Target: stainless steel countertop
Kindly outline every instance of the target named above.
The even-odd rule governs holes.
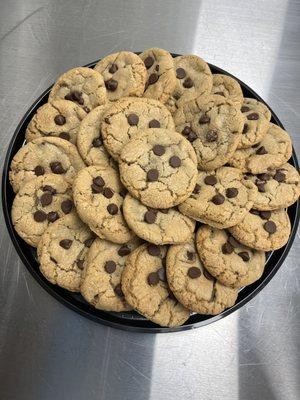
[[[20,261],[11,243],[1,214],[0,287],[0,400],[60,400],[71,399],[132,400],[189,399],[298,400],[300,396],[299,378],[300,374],[300,310],[299,263],[300,245],[299,234],[284,264],[275,277],[261,293],[238,312],[210,326],[187,332],[172,334],[137,334],[120,331],[93,323],[66,308],[50,296],[34,281]],[[60,73],[74,66],[82,65],[120,49],[139,50],[154,46],[162,47],[174,52],[198,54],[206,60],[231,72],[251,86],[269,103],[293,137],[295,149],[300,156],[299,128],[300,124],[300,0],[207,1],[85,0],[0,0],[0,105],[1,115],[0,148],[2,161],[13,132],[23,114],[40,93],[51,84]]]

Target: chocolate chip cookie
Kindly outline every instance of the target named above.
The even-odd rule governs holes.
[[[81,286],[81,293],[85,299],[96,308],[101,310],[121,312],[122,311],[128,311],[132,309],[126,302],[121,287],[121,278],[124,266],[127,258],[130,253],[141,244],[141,239],[135,238],[126,244],[120,245],[97,238],[93,243],[90,249],[87,257],[84,277]]]
[[[144,205],[138,200],[133,197],[129,194],[127,194],[124,200],[123,209],[125,219],[129,227],[141,238],[149,242],[159,245],[178,243],[183,243],[189,241],[193,234],[195,227],[195,221],[181,214],[176,208],[164,209],[153,209]]]
[[[159,128],[142,130],[137,134],[124,146],[120,156],[119,164],[121,180],[130,193],[144,204],[150,207],[157,208],[170,208],[184,201],[192,192],[195,186],[197,177],[197,162],[195,153],[190,143],[181,135],[175,131]]]
[[[97,235],[115,243],[126,243],[135,236],[130,230],[125,221],[122,212],[123,196],[125,195],[117,173],[112,167],[100,165],[87,167],[81,170],[76,177],[73,184],[73,192],[74,200],[78,214],[81,218]]]
[[[80,126],[77,138],[77,144],[78,150],[81,156],[87,165],[108,165],[117,168],[113,160],[105,148],[103,141],[101,127],[101,122],[104,114],[106,110],[110,107],[111,103],[106,103],[105,105],[99,106],[92,110],[83,120]]]
[[[76,144],[77,136],[81,122],[86,115],[86,112],[80,107],[71,101],[65,100],[55,100],[50,103],[47,103],[40,107],[30,122],[26,130],[25,137],[28,142],[41,137],[48,136],[53,136],[70,141],[71,143]]]
[[[238,148],[247,148],[252,146],[260,142],[267,133],[270,124],[271,114],[270,110],[264,104],[260,102],[255,99],[249,98],[245,98],[240,109],[245,117],[245,121],[241,139]]]
[[[159,325],[172,327],[181,325],[189,318],[190,312],[178,302],[170,290],[166,279],[165,264],[165,259],[167,251],[167,246],[157,246],[153,244],[144,244],[133,251],[127,259],[125,267],[123,271],[121,285],[126,299],[129,304],[141,314],[151,321]]]
[[[298,171],[291,165],[286,163],[279,168],[273,170],[269,170],[268,173],[265,173],[254,175],[249,174],[245,175],[245,179],[248,179],[255,183],[258,189],[258,194],[252,208],[263,211],[270,210],[274,210],[287,207],[293,204],[298,198],[300,194],[300,179]]]
[[[263,274],[265,263],[265,253],[262,251],[255,250],[245,246],[240,243],[230,235],[227,231],[214,228],[203,224],[199,229],[196,236],[196,243],[198,252],[205,267],[219,282],[226,286],[237,288],[249,285],[258,280]]]
[[[217,95],[223,96],[227,99],[236,104],[240,106],[243,101],[243,93],[240,84],[233,78],[229,76],[221,74],[213,74],[213,84],[211,93]]]
[[[282,209],[273,211],[260,211],[252,209],[238,225],[234,226],[228,230],[240,243],[255,249],[265,251],[270,251],[278,249],[285,245],[289,238],[291,227],[289,217],[286,211]]]
[[[121,152],[124,146],[137,131],[149,128],[162,128],[174,130],[175,127],[173,119],[170,113],[162,103],[156,100],[141,98],[124,98],[114,103],[105,113],[102,120],[101,129],[105,146],[113,158],[118,160]]]
[[[79,292],[85,266],[85,262],[88,251],[94,239],[94,236],[87,226],[80,220],[76,214],[69,214],[51,224],[44,233],[38,245],[37,252],[40,265],[40,270],[48,281],[70,291]]]
[[[192,195],[179,206],[179,211],[188,216],[199,221],[218,228],[227,228],[240,222],[253,205],[257,194],[257,189],[251,181],[244,179],[242,174],[238,169],[230,167],[222,167],[214,171],[209,172],[199,171],[197,181]]]
[[[271,169],[276,169],[288,161],[292,154],[292,143],[289,134],[278,126],[270,122],[268,132],[263,138],[261,142],[245,149],[240,149],[235,152],[228,162],[233,166],[240,169],[244,172],[249,172],[253,174],[258,174],[267,172]]]
[[[87,112],[100,105],[102,105],[107,102],[107,91],[102,76],[98,71],[85,67],[78,67],[70,70],[61,75],[53,86],[49,95],[49,101],[59,99],[63,99],[73,101],[81,107]]]
[[[107,96],[109,100],[113,101],[125,96],[135,96],[139,97],[143,95],[144,90],[147,79],[147,71],[145,65],[138,55],[128,51],[122,51],[117,53],[111,54],[105,57],[97,63],[94,69],[100,73],[103,77],[107,91]]]
[[[227,163],[234,153],[240,140],[244,123],[244,118],[240,110],[239,106],[232,104],[231,101],[220,95],[211,95],[207,96],[201,96],[180,105],[174,117],[176,130],[188,139],[194,148],[197,156],[198,164],[198,168],[202,170],[213,170]]]
[[[200,260],[195,248],[194,241],[190,241],[189,243],[170,246],[167,255],[167,262],[166,264],[167,276],[170,287],[178,300],[187,308],[192,311],[202,314],[210,314],[215,315],[234,305],[237,298],[237,290],[232,288],[226,287],[214,279],[207,271]]]
[[[30,180],[46,173],[52,173],[63,176],[67,181],[68,183],[72,183],[75,176],[79,170],[85,167],[85,165],[74,145],[63,139],[54,137],[46,137],[33,140],[21,148],[15,155],[11,163],[9,176],[10,182],[13,188],[14,192],[18,192],[23,185]]]
[[[203,95],[207,95],[211,93],[213,79],[210,69],[207,63],[199,57],[195,55],[186,55],[184,56],[179,56],[173,59],[176,76],[176,86],[170,98],[167,100],[166,105],[173,115],[176,111],[179,104],[185,102],[190,99]]]
[[[64,215],[74,212],[74,207],[72,199],[72,192],[71,185],[61,176],[53,174],[45,174],[29,181],[23,185],[15,197],[12,206],[12,220],[16,231],[26,242],[32,246],[36,247],[42,235],[49,225]]]
[[[147,81],[145,87],[144,97],[159,100],[164,103],[168,100],[176,86],[176,77],[174,68],[173,59],[169,52],[162,49],[156,48],[150,48],[140,54],[140,57],[144,63],[147,71]]]

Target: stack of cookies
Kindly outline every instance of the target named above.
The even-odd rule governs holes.
[[[86,301],[97,309],[120,312],[135,310],[151,321],[163,326],[175,326],[183,324],[193,312],[204,314],[218,314],[235,303],[240,288],[259,279],[264,271],[265,253],[284,246],[290,235],[290,223],[286,208],[296,201],[300,193],[299,174],[288,161],[292,153],[291,139],[287,132],[270,122],[271,114],[266,105],[254,99],[244,97],[239,83],[230,76],[211,73],[209,66],[198,56],[190,55],[173,58],[166,50],[152,48],[138,55],[126,51],[108,55],[92,69],[84,67],[75,68],[61,75],[51,90],[48,102],[37,110],[26,130],[26,143],[13,158],[10,171],[10,182],[16,194],[12,209],[12,219],[17,233],[31,246],[36,247],[42,274],[52,283],[71,291],[80,292]]]

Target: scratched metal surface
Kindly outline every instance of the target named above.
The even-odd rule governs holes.
[[[265,289],[239,312],[205,328],[177,334],[156,335],[127,333],[98,325],[65,308],[41,289],[25,269],[12,246],[1,215],[0,308],[0,400],[7,400],[79,400],[83,399],[122,400],[198,399],[295,400],[300,398],[299,378],[300,374],[299,355],[300,320],[299,271],[300,240],[298,236],[287,259],[277,275]],[[139,50],[152,46],[162,47],[178,53],[194,53],[238,76],[252,87],[271,105],[293,137],[296,150],[300,156],[299,128],[300,124],[300,0],[250,1],[160,1],[34,0],[0,0],[0,106],[1,114],[0,149],[2,162],[10,138],[22,115],[38,95],[63,71],[73,66],[81,65],[120,49]]]

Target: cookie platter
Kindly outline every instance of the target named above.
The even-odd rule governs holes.
[[[118,312],[104,311],[95,308],[91,305],[76,291],[69,291],[60,286],[51,283],[40,270],[36,249],[24,241],[15,230],[12,218],[12,207],[15,194],[9,180],[9,173],[12,160],[21,147],[26,143],[25,134],[27,127],[39,108],[47,103],[49,94],[52,88],[51,86],[40,96],[25,114],[18,126],[9,145],[3,170],[2,185],[2,202],[5,219],[11,239],[20,257],[28,270],[44,289],[66,306],[84,316],[97,322],[121,329],[142,332],[171,332],[191,329],[212,323],[232,313],[248,302],[252,298],[269,282],[281,266],[289,251],[294,240],[299,222],[299,199],[288,207],[287,211],[291,225],[290,235],[284,246],[276,250],[267,252],[266,257],[265,267],[260,278],[247,286],[240,286],[235,304],[216,315],[206,315],[193,312],[182,325],[165,327],[151,322],[135,311],[122,311]],[[232,77],[239,83],[245,98],[254,99],[266,105],[271,112],[271,122],[283,129],[283,125],[271,109],[254,91],[241,81],[227,72],[213,65],[208,64],[212,74],[220,74]],[[289,163],[299,170],[296,154],[293,150]],[[149,208],[147,212],[148,223],[154,218],[153,209]],[[149,273],[148,278],[149,285],[154,285],[157,278]],[[99,61],[85,65],[89,68],[93,68]],[[175,168],[177,161],[175,157],[170,165]],[[178,75],[184,74],[184,69],[178,68]],[[68,208],[68,198],[64,198],[65,208]],[[191,273],[197,273],[198,268],[190,268]],[[105,253],[105,246],[100,246],[99,251]],[[49,199],[48,194],[43,196],[46,203]],[[157,155],[160,155],[161,148],[156,148]],[[117,147],[112,147],[111,152],[118,151]],[[107,273],[109,268],[116,268],[111,265],[107,265]],[[81,100],[77,95],[76,101],[80,104]],[[128,120],[130,125],[137,122]],[[190,85],[186,78],[186,88]],[[162,206],[158,205],[154,208],[158,209]],[[112,78],[110,84],[115,84]],[[198,231],[198,221],[195,227]],[[177,54],[171,55],[178,58]],[[67,138],[72,142],[72,137]],[[109,191],[106,197],[110,197]],[[219,201],[217,197],[215,205]],[[151,277],[154,281],[150,283]],[[233,196],[232,192],[228,197]],[[55,182],[59,187],[59,182]],[[153,179],[150,175],[149,180]],[[124,240],[118,243],[124,243]],[[84,200],[79,203],[83,204]]]

